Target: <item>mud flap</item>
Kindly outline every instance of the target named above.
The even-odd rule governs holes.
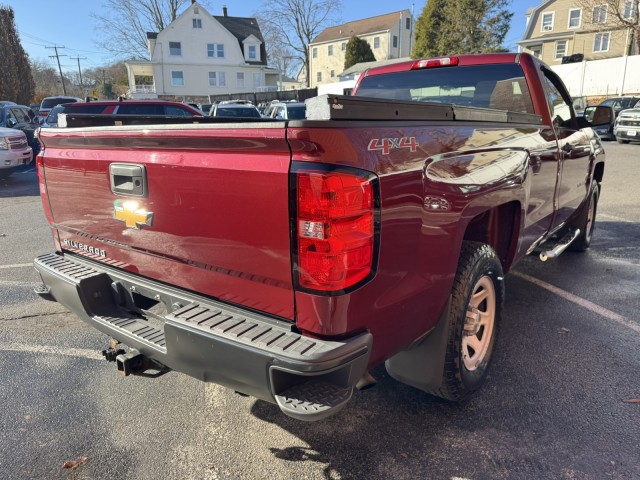
[[[436,394],[442,384],[448,335],[448,324],[447,320],[451,304],[451,297],[449,297],[446,306],[441,315],[435,328],[418,343],[407,350],[400,352],[385,362],[386,369],[390,376],[400,382],[426,392]]]

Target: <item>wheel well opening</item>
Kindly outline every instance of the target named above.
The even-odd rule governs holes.
[[[495,251],[502,264],[503,269],[506,274],[512,262],[517,248],[518,241],[518,237],[517,233],[520,227],[520,217],[521,211],[519,202],[510,202],[487,210],[473,218],[469,223],[465,232],[464,240],[481,242],[491,246]]]

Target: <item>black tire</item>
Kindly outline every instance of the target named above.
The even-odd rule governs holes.
[[[504,287],[502,266],[495,252],[490,246],[477,242],[464,242],[462,248],[452,291],[452,299],[447,322],[448,327],[446,352],[442,383],[439,391],[433,393],[445,399],[459,402],[465,400],[484,383],[492,356],[502,315],[504,296]],[[477,351],[472,347],[477,346]]]
[[[575,227],[580,229],[580,235],[568,246],[569,250],[577,252],[583,252],[587,250],[591,243],[595,226],[595,221],[599,196],[599,186],[597,181],[593,180],[589,194],[588,200],[574,225]]]
[[[630,142],[630,140],[627,140],[616,138],[617,142],[621,144],[629,144]]]

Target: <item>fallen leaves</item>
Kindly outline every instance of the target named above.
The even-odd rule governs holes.
[[[78,467],[87,463],[88,461],[88,457],[84,456],[77,461],[75,460],[69,460],[64,462],[63,464],[63,468],[68,469],[74,470],[78,468]]]
[[[640,404],[640,398],[632,398],[634,399],[629,399],[625,401],[626,403],[635,404]]]
[[[565,334],[570,332],[570,330],[566,328],[563,327],[558,330],[559,335],[560,334]]]

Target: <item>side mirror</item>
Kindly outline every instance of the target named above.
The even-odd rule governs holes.
[[[599,126],[608,125],[614,122],[615,117],[614,112],[612,107],[599,105],[600,106],[594,106],[586,107],[584,113],[584,117],[588,122],[590,126],[594,127]]]
[[[17,120],[14,118],[8,118],[6,121],[8,127],[11,128],[15,127],[17,124]]]

